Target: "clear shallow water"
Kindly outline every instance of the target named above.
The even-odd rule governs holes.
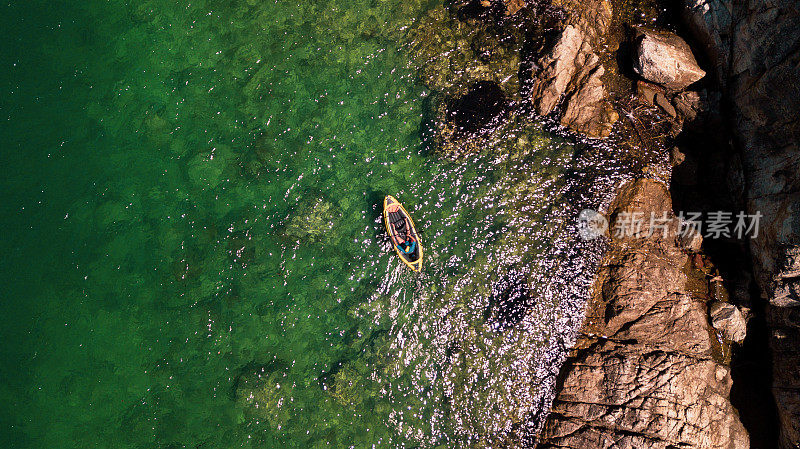
[[[407,53],[406,30],[436,2],[210,2],[175,3],[152,0],[131,4],[119,1],[39,2],[3,6],[3,28],[10,31],[0,59],[3,181],[3,328],[0,443],[7,447],[165,447],[479,447],[494,436],[517,428],[544,407],[561,352],[575,325],[583,283],[562,274],[581,270],[560,265],[565,258],[572,146],[534,126],[517,130],[518,152],[489,148],[485,155],[462,162],[443,161],[426,153],[419,136],[425,90],[417,81]],[[384,240],[378,207],[386,193],[403,200],[424,232],[425,270],[419,277],[403,268]]]

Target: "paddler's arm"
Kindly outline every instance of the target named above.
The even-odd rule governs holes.
[[[404,242],[405,241],[395,234],[393,234],[392,237],[393,243],[395,243],[397,245],[404,243]]]

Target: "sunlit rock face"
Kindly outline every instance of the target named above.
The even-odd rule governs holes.
[[[652,30],[640,27],[637,31],[639,35],[636,39],[635,47],[636,53],[634,60],[634,69],[645,79],[662,85],[674,91],[682,90],[705,76],[705,71],[700,68],[688,44],[681,38],[674,33]]]
[[[561,105],[560,124],[590,137],[607,137],[618,117],[609,101],[609,96],[601,79],[605,70],[592,48],[584,31],[579,27],[568,25],[536,62],[532,77],[530,94],[532,103],[540,115],[548,115]]]
[[[613,235],[609,253],[600,270],[597,295],[590,302],[582,334],[562,371],[562,381],[549,418],[541,435],[541,448],[619,447],[668,449],[675,447],[741,449],[749,448],[748,436],[729,400],[731,381],[729,369],[720,359],[715,336],[709,324],[707,296],[689,288],[685,268],[690,258],[677,245],[678,222],[672,213],[672,205],[666,186],[656,181],[641,179],[626,185],[609,211],[610,229],[616,229],[629,214],[668,216],[666,231],[647,235]]]

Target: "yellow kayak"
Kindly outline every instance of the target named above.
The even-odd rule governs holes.
[[[385,197],[384,203],[383,216],[387,232],[393,245],[395,250],[402,261],[410,268],[418,273],[421,269],[423,257],[423,251],[420,239],[412,219],[409,214],[402,205],[392,196],[390,195]]]

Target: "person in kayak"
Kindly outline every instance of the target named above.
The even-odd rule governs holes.
[[[416,248],[416,242],[413,237],[410,233],[403,238],[396,234],[393,236],[395,245],[405,254],[412,254]],[[398,226],[398,231],[405,231],[410,230],[410,225],[407,219],[404,219],[404,226]]]
[[[402,221],[398,220],[398,222],[392,224],[395,231],[393,238],[395,244],[400,251],[408,255],[413,254],[417,244],[410,232],[411,228],[411,224],[406,217],[402,217]],[[400,209],[399,204],[396,204],[388,207],[388,212],[396,212]],[[405,238],[400,237],[400,234],[406,234]]]
[[[403,253],[409,255],[413,253],[416,248],[416,243],[413,239],[413,237],[409,236],[405,241],[401,243],[398,247]]]

